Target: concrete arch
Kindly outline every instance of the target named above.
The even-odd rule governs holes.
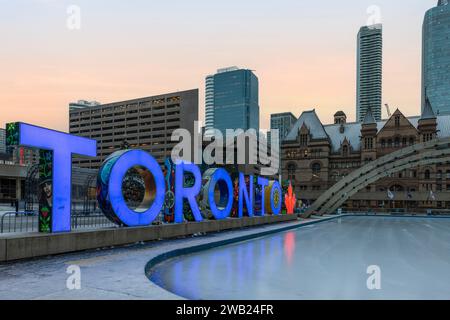
[[[450,138],[439,139],[417,144],[397,151],[376,160],[354,171],[325,192],[317,200],[302,217],[308,218],[314,213],[321,215],[335,212],[339,207],[360,190],[375,182],[392,174],[408,169],[420,166],[432,165],[445,162],[450,164]]]
[[[335,202],[320,210],[319,214],[333,213],[334,212],[345,203],[348,199],[359,191],[366,186],[376,182],[377,181],[382,178],[387,177],[390,173],[394,173],[405,169],[410,167],[410,165],[404,165],[400,167],[400,169],[395,168],[386,172],[388,173],[378,175],[378,176],[366,181],[362,184],[359,185],[344,195],[346,197],[342,197]],[[443,161],[440,159],[432,159],[430,160],[426,160],[417,162],[416,165],[419,166],[427,164],[435,164]],[[448,163],[450,163],[450,155],[447,158]]]

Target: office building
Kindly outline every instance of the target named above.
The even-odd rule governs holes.
[[[79,100],[76,102],[69,103],[69,109],[70,111],[75,110],[84,109],[88,107],[95,107],[100,105],[100,103],[96,101]]]
[[[426,12],[423,24],[422,75],[422,110],[425,106],[427,96],[435,113],[439,115],[450,114],[450,5],[448,0],[439,0],[438,5]]]
[[[6,152],[6,130],[0,128],[0,154],[5,154]]]
[[[267,135],[267,142],[271,149],[272,147],[272,130],[279,130],[279,148],[278,153],[281,160],[281,146],[282,142],[287,136],[298,119],[290,112],[285,113],[279,113],[271,115],[271,119],[270,130]],[[281,172],[281,161],[279,161],[279,175]]]
[[[286,113],[282,113],[272,114],[271,117],[271,130],[275,129],[279,130],[279,136],[280,142],[284,140],[289,133],[293,125],[296,123],[297,119],[292,113],[288,112]]]
[[[9,156],[10,156],[13,163],[18,165],[27,166],[38,164],[39,164],[39,160],[40,156],[39,150],[40,149],[15,146],[10,149],[10,153]]]
[[[357,113],[356,118],[359,123],[363,121],[368,110],[371,109],[374,117],[377,121],[381,121],[382,93],[382,48],[383,44],[382,37],[382,24],[377,24],[372,26],[365,26],[361,28],[358,34],[357,45],[357,103],[356,101]]]
[[[84,168],[99,168],[105,159],[115,151],[126,148],[145,150],[152,154],[159,163],[163,164],[165,158],[170,156],[172,149],[179,142],[172,142],[171,137],[174,130],[182,128],[189,130],[193,136],[194,130],[194,121],[198,121],[198,89],[186,91],[171,93],[90,107],[70,111],[70,134],[96,139],[98,143],[97,158],[78,158],[73,160],[75,165]]]
[[[260,115],[259,106],[259,88],[258,79],[251,70],[243,69],[238,69],[236,66],[231,68],[221,69],[213,76],[206,78],[209,82],[210,88],[207,93],[209,98],[214,96],[214,106],[208,103],[208,109],[213,110],[214,124],[214,128],[219,130],[225,134],[227,129],[241,129],[245,130],[252,129],[259,131],[259,119]]]
[[[15,164],[9,161],[0,160],[0,204],[5,205],[11,205],[11,202],[17,200],[21,200],[25,192],[25,182],[27,175],[28,167]]]

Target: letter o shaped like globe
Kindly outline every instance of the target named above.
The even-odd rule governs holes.
[[[97,198],[101,209],[107,218],[117,224],[130,227],[150,225],[158,215],[163,207],[165,195],[165,183],[163,174],[159,165],[155,159],[149,154],[141,150],[126,150],[116,152],[106,159],[99,172],[97,180]],[[155,197],[151,206],[145,212],[137,212],[129,208],[123,196],[122,183],[129,169],[134,167],[142,167],[148,170],[152,174],[155,183],[156,191]],[[148,185],[144,193],[149,194]]]
[[[208,193],[208,197],[210,209],[215,219],[220,220],[226,219],[230,215],[232,207],[233,201],[233,189],[232,182],[231,178],[228,173],[225,169],[219,168],[221,169],[215,169],[211,177],[209,184]],[[217,183],[220,191],[220,203],[223,204],[225,203],[225,197],[227,193],[228,199],[225,208],[219,209],[215,201],[215,187]]]
[[[281,213],[282,205],[282,190],[280,185],[278,181],[274,181],[272,185],[271,186],[271,191],[270,200],[272,213],[275,215],[279,215]]]

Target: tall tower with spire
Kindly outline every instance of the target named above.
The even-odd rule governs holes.
[[[422,112],[427,105],[426,101],[428,98],[436,115],[450,114],[450,74],[449,70],[450,62],[450,7],[449,0],[439,0],[437,6],[427,11],[425,15],[423,26],[422,73]]]

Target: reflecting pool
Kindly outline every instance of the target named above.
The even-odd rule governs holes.
[[[450,299],[450,219],[375,217],[345,217],[289,231],[171,259],[156,266],[150,276],[151,281],[173,293],[188,299],[251,299],[277,300],[282,299],[294,300],[313,299]],[[376,266],[380,268],[380,279],[381,289],[369,290],[368,282],[373,285],[374,275],[367,273],[369,266]]]

